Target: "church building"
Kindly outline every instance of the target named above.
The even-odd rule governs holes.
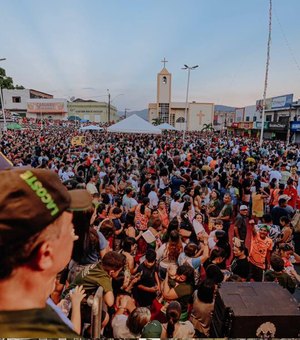
[[[166,60],[161,61],[165,64],[163,68],[157,75],[157,98],[156,103],[149,103],[148,108],[148,121],[151,123],[157,122],[160,124],[165,122],[170,124],[180,130],[185,130],[185,112],[186,102],[178,102],[172,101],[171,93],[172,91],[172,74],[168,72],[165,66]],[[199,131],[206,125],[213,124],[214,110],[214,103],[202,103],[193,101],[188,103],[187,108],[187,131]]]

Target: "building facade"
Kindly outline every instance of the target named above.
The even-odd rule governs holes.
[[[43,119],[58,120],[67,120],[68,115],[67,114],[67,99],[53,98],[51,99],[29,99],[27,102],[27,109],[26,118],[31,118],[45,120]]]
[[[164,66],[157,76],[157,99],[156,103],[150,103],[148,106],[148,121],[152,123],[156,122],[160,124],[165,122],[170,124],[181,131],[187,128],[188,131],[200,131],[205,125],[213,124],[214,110],[214,103],[200,103],[195,101],[187,103],[187,123],[185,120],[185,114],[186,102],[172,102],[172,75]]]
[[[25,116],[27,112],[27,102],[31,99],[50,99],[54,97],[50,94],[46,93],[32,89],[3,89],[3,91],[4,108],[12,113],[16,113]]]
[[[236,108],[223,105],[215,105],[213,126],[215,130],[219,131],[223,131],[227,130],[228,126],[232,126],[231,125],[236,119],[236,114],[235,109]]]
[[[107,123],[109,120],[109,105],[105,102],[101,102],[90,100],[75,99],[74,101],[68,102],[67,106],[68,110],[68,117],[78,117],[81,119],[87,120],[91,122],[100,123]],[[115,122],[120,119],[117,113],[117,107],[110,105],[110,121]]]

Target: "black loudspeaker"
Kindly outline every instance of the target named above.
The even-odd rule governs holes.
[[[249,338],[300,338],[300,314],[298,302],[288,291],[276,283],[272,282],[223,282],[217,292],[213,316],[210,331],[210,337]]]

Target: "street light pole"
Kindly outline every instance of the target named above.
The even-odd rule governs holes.
[[[2,88],[2,85],[0,85],[1,104],[3,105],[1,105],[3,118],[4,122],[3,131],[7,131],[6,116],[5,112],[4,103]],[[0,58],[0,61],[4,61],[7,59],[5,58]],[[4,76],[3,77],[4,79]]]
[[[124,113],[124,117],[126,120],[127,116],[127,111],[130,111],[130,109],[126,108],[124,110],[125,115]]]
[[[187,88],[186,93],[185,111],[184,116],[185,122],[185,126],[183,134],[183,142],[185,141],[185,137],[187,128],[187,117],[188,99],[189,89],[190,75],[190,71],[195,69],[199,66],[197,65],[190,67],[189,66],[185,64],[183,68],[181,69],[186,70],[188,70]]]

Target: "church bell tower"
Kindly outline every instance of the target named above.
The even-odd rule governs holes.
[[[165,123],[169,123],[170,110],[171,96],[171,85],[172,77],[171,73],[169,73],[165,66],[168,61],[164,58],[161,62],[165,65],[162,70],[158,73],[157,78],[157,105],[158,117],[161,122],[162,123],[167,122]]]

